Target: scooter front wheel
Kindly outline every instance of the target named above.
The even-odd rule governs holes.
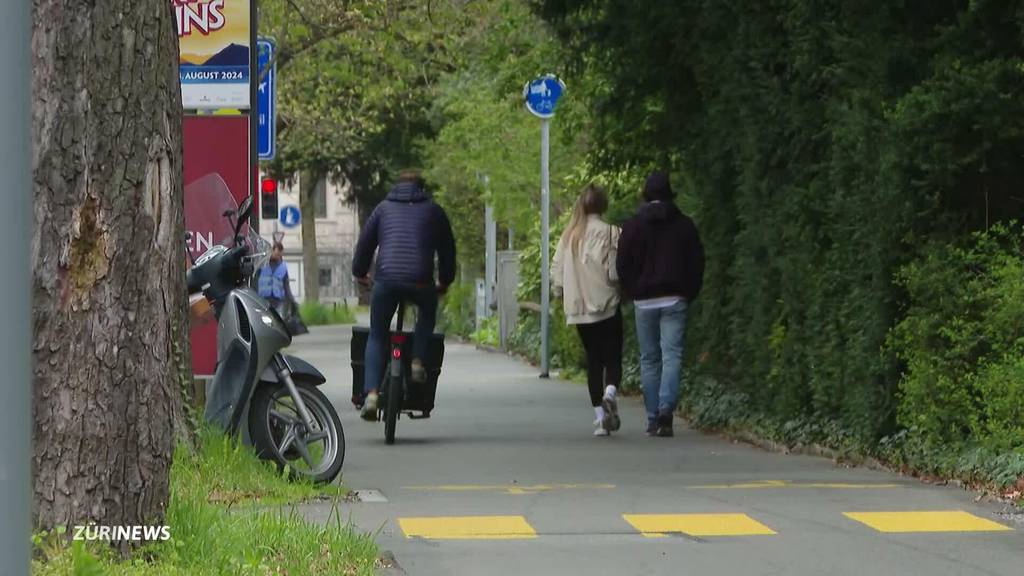
[[[317,483],[331,482],[341,471],[345,454],[345,440],[341,421],[331,402],[316,386],[303,382],[296,382],[296,388],[312,419],[313,429],[307,429],[293,399],[285,387],[277,384],[263,383],[257,388],[252,399],[249,426],[250,437],[260,457],[276,462],[280,470],[288,469],[293,476],[306,477]]]

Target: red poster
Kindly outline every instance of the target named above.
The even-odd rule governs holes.
[[[183,169],[185,224],[186,230],[191,233],[190,252],[193,257],[197,257],[211,246],[231,237],[230,223],[222,216],[225,210],[235,209],[250,192],[249,151],[249,116],[188,116],[183,120]],[[191,328],[190,335],[193,374],[197,376],[209,376],[213,374],[216,360],[216,324],[211,321],[203,325]]]

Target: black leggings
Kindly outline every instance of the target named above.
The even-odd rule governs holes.
[[[622,367],[623,326],[621,310],[617,309],[615,315],[605,320],[590,324],[576,324],[586,353],[588,386],[593,407],[601,406],[605,385],[618,387],[621,381]]]

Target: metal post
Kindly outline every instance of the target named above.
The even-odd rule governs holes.
[[[30,2],[13,2],[7,8],[5,33],[0,36],[0,62],[10,80],[0,84],[0,171],[5,177],[4,210],[0,211],[0,245],[5,247],[8,268],[15,272],[0,284],[0,301],[5,303],[5,328],[0,339],[0,362],[5,372],[4,400],[0,405],[0,494],[0,552],[5,574],[24,576],[29,574],[30,533],[31,391],[31,274],[29,256],[32,230],[30,156],[31,137],[29,120],[31,116],[30,101],[29,33],[31,27]]]
[[[496,233],[496,224],[492,205],[488,203],[485,209],[485,297],[485,303],[486,315],[490,317],[492,308],[495,302],[496,262],[496,248],[497,242]]]
[[[549,306],[550,292],[549,269],[550,262],[549,237],[549,119],[541,119],[541,255],[541,378],[549,378]]]

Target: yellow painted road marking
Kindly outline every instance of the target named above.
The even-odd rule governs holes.
[[[662,537],[668,533],[681,533],[693,536],[725,536],[770,535],[777,533],[745,514],[626,514],[622,517],[646,537]]]
[[[845,516],[868,526],[880,532],[889,533],[936,532],[1012,531],[1011,528],[966,512],[954,510],[955,511],[917,511],[895,512],[844,512]]]
[[[500,492],[512,495],[521,495],[560,490],[614,489],[616,485],[608,484],[551,484],[529,485],[481,485],[467,484],[461,485],[413,486],[403,487],[407,490],[438,492]]]
[[[523,516],[467,516],[465,517],[434,517],[398,518],[399,525],[407,538],[419,537],[429,539],[527,539],[536,538],[536,533]]]
[[[764,489],[775,488],[838,489],[882,489],[901,488],[900,484],[844,483],[800,482],[773,480],[764,480],[743,483],[729,484],[717,484],[688,486],[692,489]]]

